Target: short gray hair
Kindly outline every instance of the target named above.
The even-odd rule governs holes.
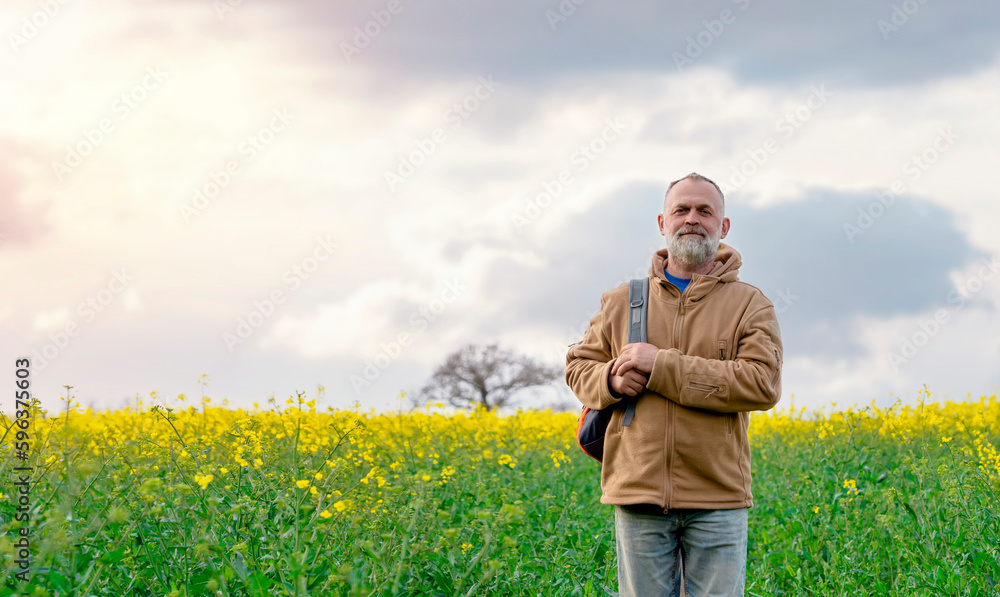
[[[688,180],[706,182],[712,185],[717,191],[723,204],[723,214],[724,216],[725,202],[725,198],[723,193],[717,184],[712,180],[695,172],[691,173],[670,183],[664,197],[664,201],[672,188],[678,183],[684,180]]]

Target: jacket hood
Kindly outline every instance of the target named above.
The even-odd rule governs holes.
[[[715,258],[713,269],[707,274],[703,275],[697,274],[693,275],[689,294],[693,297],[702,296],[714,287],[715,283],[722,282],[726,283],[739,281],[738,272],[742,262],[740,253],[729,245],[720,242]],[[661,285],[669,283],[663,272],[668,259],[668,248],[663,248],[654,253],[649,275],[651,280],[658,280]]]

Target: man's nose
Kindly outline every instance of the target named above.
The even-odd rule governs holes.
[[[701,225],[701,221],[699,216],[695,213],[691,213],[686,216],[685,220],[685,224],[690,225]]]

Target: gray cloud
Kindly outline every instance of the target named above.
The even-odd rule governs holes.
[[[872,194],[853,195],[813,189],[800,201],[759,210],[749,209],[736,202],[728,212],[734,224],[728,241],[741,250],[745,263],[740,277],[760,287],[783,312],[779,315],[787,343],[800,352],[824,354],[848,353],[863,354],[864,349],[846,334],[846,325],[859,315],[881,318],[916,314],[947,305],[947,298],[953,287],[948,274],[987,254],[971,246],[949,211],[924,199],[900,196],[887,208]]]
[[[568,332],[589,320],[589,314],[597,309],[601,293],[634,276],[643,277],[651,262],[652,252],[664,245],[656,224],[656,215],[662,208],[663,187],[658,183],[634,183],[611,195],[588,212],[569,217],[552,235],[539,238],[534,229],[543,219],[560,217],[555,213],[543,211],[537,220],[526,227],[523,243],[547,261],[545,268],[529,270],[507,259],[496,260],[489,272],[487,292],[499,308],[491,316],[483,333],[498,334],[514,326],[540,325]]]
[[[684,57],[683,68],[722,67],[745,81],[807,83],[821,80],[843,85],[878,85],[927,80],[971,71],[995,62],[1000,44],[995,32],[1000,21],[1000,6],[987,3],[849,0],[835,3],[765,2],[758,0],[715,0],[699,3],[632,1],[627,3],[518,0],[500,4],[476,0],[461,3],[400,1],[401,10],[386,20],[388,1],[346,5],[304,1],[284,5],[309,52],[331,62],[346,62],[345,47],[354,46],[350,64],[389,69],[395,80],[476,76],[487,73],[528,84],[547,85],[554,75],[569,75],[583,71],[678,71],[678,56]],[[558,21],[560,8],[568,15]]]

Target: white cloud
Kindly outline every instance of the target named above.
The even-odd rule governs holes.
[[[1000,211],[989,190],[1000,186],[1000,173],[989,161],[999,140],[1000,66],[954,77],[896,86],[840,88],[786,140],[777,121],[806,102],[812,86],[748,84],[720,69],[698,68],[683,72],[584,70],[553,78],[542,90],[521,79],[495,78],[501,85],[455,129],[446,118],[448,108],[476,90],[477,76],[385,82],[380,73],[348,66],[339,55],[302,59],[304,41],[276,25],[269,8],[246,3],[222,23],[206,4],[164,7],[115,8],[109,25],[98,12],[77,11],[72,22],[58,24],[70,37],[40,36],[25,55],[4,61],[6,92],[0,107],[27,117],[0,121],[0,139],[18,139],[9,167],[23,180],[26,203],[52,203],[46,215],[54,234],[17,254],[0,252],[0,261],[29,273],[33,284],[12,290],[0,319],[27,312],[35,332],[55,330],[71,316],[66,307],[93,293],[93,278],[126,264],[138,282],[123,295],[123,308],[134,319],[159,316],[185,330],[206,323],[215,339],[257,298],[280,286],[282,271],[304,258],[315,235],[334,232],[342,248],[265,325],[252,342],[272,353],[313,361],[368,358],[404,332],[419,338],[419,348],[405,351],[384,381],[407,387],[458,343],[491,340],[493,321],[511,317],[497,339],[525,352],[555,358],[564,340],[559,323],[541,330],[488,291],[490,267],[501,262],[545,278],[560,267],[551,244],[571,217],[591,211],[613,191],[641,182],[662,185],[695,169],[728,184],[735,169],[774,136],[779,146],[729,200],[769,205],[796,200],[807,187],[847,192],[885,188],[906,174],[902,168],[947,125],[957,133],[956,143],[906,188],[956,214],[974,242],[990,252],[999,252]],[[817,361],[791,358],[786,388],[812,404],[913,386],[918,377],[893,375],[875,359]],[[921,353],[919,370],[943,384],[958,366],[956,345],[975,349],[961,382],[988,379],[996,340],[982,330],[998,329],[995,313],[984,308],[962,314],[940,342]],[[159,63],[171,73],[64,182],[54,178],[50,164],[102,118],[118,118],[112,103]],[[178,208],[234,157],[242,160],[242,172],[188,225]],[[439,127],[448,137],[393,193],[383,175]],[[238,150],[248,136],[261,130],[281,106],[296,116],[252,162]],[[519,235],[511,220],[566,170],[572,177]],[[410,319],[435,301],[452,278],[469,289],[422,329]],[[620,119],[626,128],[583,168],[573,157],[602,134],[609,119]],[[911,326],[912,320],[868,321],[848,332],[862,338]],[[558,302],[562,294],[580,291],[562,282],[537,291]],[[161,339],[125,334],[115,340],[146,348]],[[571,241],[599,246],[607,238],[582,236]],[[282,372],[257,369],[248,374],[274,380]],[[661,197],[649,196],[650,227]],[[201,339],[171,338],[178,350]],[[100,43],[82,43],[97,31],[107,31]],[[36,7],[28,1],[7,16]],[[146,392],[148,388],[122,387],[121,392]],[[149,360],[150,376],[162,365]]]
[[[66,307],[59,307],[54,309],[37,313],[34,319],[33,325],[35,330],[41,332],[47,332],[63,326],[69,321],[69,309]]]

